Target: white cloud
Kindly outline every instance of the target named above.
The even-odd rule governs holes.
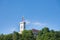
[[[34,22],[27,20],[25,20],[27,26],[28,25],[40,26],[43,27],[48,25],[45,23],[38,22]]]
[[[45,23],[36,22],[31,23],[36,26],[42,26],[40,27],[47,26]]]

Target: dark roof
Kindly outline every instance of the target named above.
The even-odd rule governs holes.
[[[39,30],[33,29],[31,30],[34,32],[39,32]]]

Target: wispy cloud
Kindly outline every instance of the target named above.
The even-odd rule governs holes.
[[[39,26],[44,27],[42,26],[47,26],[47,24],[46,23],[36,22],[38,21],[34,22],[27,20],[25,20],[26,24],[26,25],[30,25]]]
[[[32,24],[36,26],[41,26],[42,27],[47,26],[47,24],[39,22],[33,22]]]

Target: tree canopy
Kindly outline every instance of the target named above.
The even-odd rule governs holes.
[[[7,35],[3,34],[0,34],[0,40],[60,40],[60,31],[49,30],[49,28],[45,27],[41,30],[39,30],[37,35],[36,36],[35,38],[32,30],[25,30],[21,33],[23,34],[19,34],[19,33],[14,31],[14,32],[10,34],[5,34]]]

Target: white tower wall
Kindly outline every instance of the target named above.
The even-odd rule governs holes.
[[[25,29],[25,22],[20,22],[20,34],[22,34],[22,33]]]

